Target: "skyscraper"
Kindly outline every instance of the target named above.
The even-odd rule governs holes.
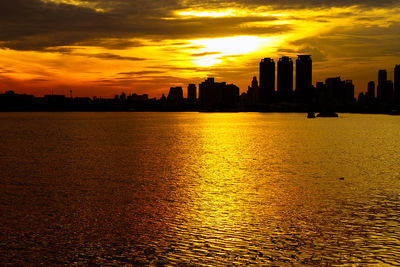
[[[259,96],[259,90],[257,78],[254,76],[251,84],[251,88],[250,86],[248,87],[247,96],[247,101],[248,105],[252,106],[256,104],[257,104]]]
[[[350,104],[354,102],[355,101],[354,94],[354,86],[352,82],[352,80],[346,80],[344,81],[345,95],[345,104]]]
[[[260,61],[259,75],[260,86],[259,93],[259,101],[262,103],[272,102],[274,97],[275,91],[275,63],[273,59],[269,58],[265,58]]]
[[[182,101],[183,99],[183,92],[182,87],[171,87],[167,98],[168,101]]]
[[[287,57],[281,57],[278,62],[277,83],[277,91],[278,97],[280,101],[290,101],[293,93],[293,63],[291,58]]]
[[[203,82],[199,84],[199,98],[200,106],[204,108],[235,108],[239,102],[239,88],[232,84],[226,84],[226,82],[216,83],[214,78],[209,78]]]
[[[392,81],[391,80],[387,80],[385,85],[384,88],[384,102],[387,103],[391,103],[393,102],[394,90],[394,86]]]
[[[196,90],[196,85],[194,84],[189,84],[187,90],[187,97],[189,102],[195,102],[197,97]]]
[[[394,71],[394,100],[396,104],[400,104],[400,65],[396,65]]]
[[[368,84],[368,92],[367,94],[370,99],[374,99],[375,97],[375,83],[374,81],[370,81]]]
[[[386,70],[379,70],[378,75],[378,79],[377,94],[377,98],[380,102],[384,102],[385,94],[385,90],[387,79],[387,74]]]
[[[296,61],[296,98],[297,102],[304,103],[311,103],[312,97],[312,61],[310,55],[298,55],[298,59]]]

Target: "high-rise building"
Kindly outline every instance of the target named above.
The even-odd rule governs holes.
[[[259,90],[257,78],[254,76],[251,84],[251,88],[250,86],[248,87],[247,96],[247,104],[251,106],[252,106],[258,103],[259,95]]]
[[[355,89],[353,84],[352,81],[353,80],[346,80],[344,81],[345,93],[345,104],[350,104],[354,102],[355,102],[354,93]]]
[[[375,97],[375,83],[374,81],[370,81],[368,84],[368,90],[367,95],[370,99],[374,99]]]
[[[259,79],[260,83],[259,90],[259,101],[262,103],[272,102],[274,97],[275,91],[275,63],[273,59],[269,58],[265,58],[261,60],[259,68]]]
[[[167,98],[168,101],[182,101],[183,99],[183,92],[182,87],[171,87]]]
[[[197,89],[196,90],[196,85],[194,84],[189,84],[187,90],[187,97],[189,102],[195,102],[197,97],[196,91]]]
[[[326,93],[327,95],[326,88],[326,87],[324,83],[322,82],[316,82],[316,103],[321,106],[327,102],[327,98]]]
[[[384,88],[384,102],[387,103],[391,103],[393,102],[394,90],[393,82],[391,80],[387,80],[385,85]]]
[[[277,91],[278,97],[280,101],[290,101],[292,97],[293,91],[293,63],[291,58],[287,57],[281,57],[278,62],[277,83]]]
[[[312,60],[310,55],[298,55],[296,62],[296,98],[297,102],[304,103],[311,103],[312,97]]]
[[[385,94],[385,90],[387,79],[387,74],[386,70],[379,70],[378,75],[378,79],[377,94],[377,98],[380,102],[384,102]]]
[[[400,65],[396,65],[394,71],[394,100],[396,104],[400,104]]]
[[[199,86],[199,96],[200,106],[206,108],[234,108],[238,106],[239,100],[239,88],[232,84],[226,84],[226,82],[216,83],[214,78],[209,78],[203,82]]]
[[[342,82],[340,77],[336,77],[332,78],[328,78],[325,80],[326,92],[326,99],[331,102],[335,104],[338,102],[342,102],[341,100],[345,99],[344,98],[343,93],[344,95],[344,90],[342,90]]]

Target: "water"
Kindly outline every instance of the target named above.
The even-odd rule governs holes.
[[[381,265],[400,265],[400,117],[380,115],[357,115],[343,114],[338,118],[307,119],[305,114],[216,113],[0,113],[0,264],[78,264],[225,265],[229,264],[290,265],[334,265],[338,264]]]

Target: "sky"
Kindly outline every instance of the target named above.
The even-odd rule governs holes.
[[[111,97],[122,92],[128,93],[147,94],[152,98],[167,94],[170,86],[182,86],[186,88],[188,83],[199,83],[208,77],[215,77],[216,81],[223,81],[236,84],[244,93],[254,76],[258,76],[259,63],[262,58],[271,57],[277,62],[281,56],[296,58],[298,54],[311,54],[313,61],[313,83],[337,76],[352,80],[356,87],[356,94],[366,90],[368,81],[377,79],[378,69],[388,69],[388,79],[393,79],[393,67],[400,62],[400,0],[238,0],[232,1],[210,0],[199,1],[187,0],[1,0],[0,8],[0,94],[9,89],[19,93],[34,94],[38,96],[51,93],[68,95],[71,89],[74,96],[94,96]]]

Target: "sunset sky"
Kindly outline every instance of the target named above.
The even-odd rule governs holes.
[[[7,90],[38,95],[53,93],[68,95],[71,89],[74,96],[94,96],[111,97],[122,92],[129,93],[146,93],[153,97],[158,97],[172,86],[185,86],[189,83],[199,83],[207,77],[215,77],[217,81],[225,81],[238,85],[243,93],[254,76],[258,76],[258,64],[261,58],[272,57],[277,61],[282,55],[295,58],[297,54],[311,54],[313,61],[313,83],[340,75],[344,79],[352,79],[356,87],[356,92],[365,91],[369,80],[377,80],[378,69],[388,69],[388,79],[393,79],[394,64],[400,64],[400,2],[396,0],[279,0],[243,0],[229,1],[211,0],[207,1],[179,0],[1,0],[0,7],[0,94]]]

